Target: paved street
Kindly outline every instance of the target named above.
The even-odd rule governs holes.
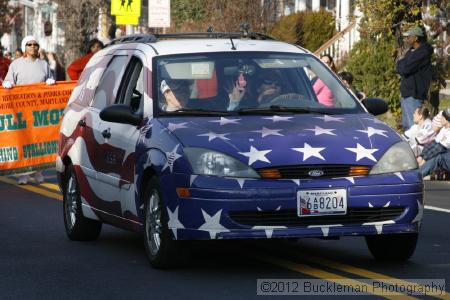
[[[63,223],[61,196],[55,184],[56,180],[54,172],[46,171],[46,178],[48,183],[40,186],[33,185],[17,186],[12,177],[0,177],[0,299],[248,299],[260,298],[256,293],[256,281],[263,278],[306,279],[345,278],[358,279],[362,278],[387,279],[445,279],[447,283],[446,290],[450,291],[450,190],[450,182],[426,182],[426,205],[433,208],[424,210],[424,221],[417,250],[411,260],[405,263],[380,263],[372,259],[363,238],[343,238],[339,240],[305,239],[298,241],[218,241],[193,245],[193,256],[187,265],[177,269],[166,271],[152,269],[147,261],[140,235],[104,225],[98,242],[71,242],[66,236]],[[448,294],[439,298],[450,299]],[[440,208],[448,211],[435,211]],[[341,295],[340,299],[349,298]]]

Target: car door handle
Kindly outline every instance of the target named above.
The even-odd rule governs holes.
[[[80,119],[82,120],[79,120],[78,125],[82,127],[86,127],[86,123],[84,119]]]
[[[102,132],[103,137],[107,139],[111,138],[111,134],[109,129],[106,129],[103,131]]]

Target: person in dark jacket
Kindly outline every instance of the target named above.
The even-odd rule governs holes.
[[[396,69],[401,77],[400,90],[401,96],[402,126],[405,130],[409,129],[413,124],[413,115],[415,110],[427,99],[432,77],[431,64],[431,57],[433,53],[433,48],[426,42],[426,38],[423,31],[420,27],[414,27],[403,34],[406,42],[411,48],[397,61]]]

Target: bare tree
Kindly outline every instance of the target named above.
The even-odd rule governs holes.
[[[87,43],[93,36],[96,31],[98,24],[99,9],[106,6],[106,2],[101,0],[79,0],[75,1],[69,0],[58,0],[54,1],[58,4],[58,18],[63,22],[65,35],[64,61],[68,64],[86,52],[86,47]]]

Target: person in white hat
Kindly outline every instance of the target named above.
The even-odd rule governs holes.
[[[32,36],[26,36],[21,43],[22,50],[25,54],[25,56],[14,60],[9,67],[8,72],[2,84],[3,87],[9,89],[14,87],[14,85],[23,84],[29,84],[42,82],[46,82],[46,84],[51,85],[55,84],[55,81],[52,77],[49,65],[46,61],[39,58],[39,45],[36,39]],[[21,174],[18,179],[18,184],[25,184],[28,182],[30,173],[25,174]],[[37,183],[41,183],[45,180],[40,170],[35,173],[35,179]]]

